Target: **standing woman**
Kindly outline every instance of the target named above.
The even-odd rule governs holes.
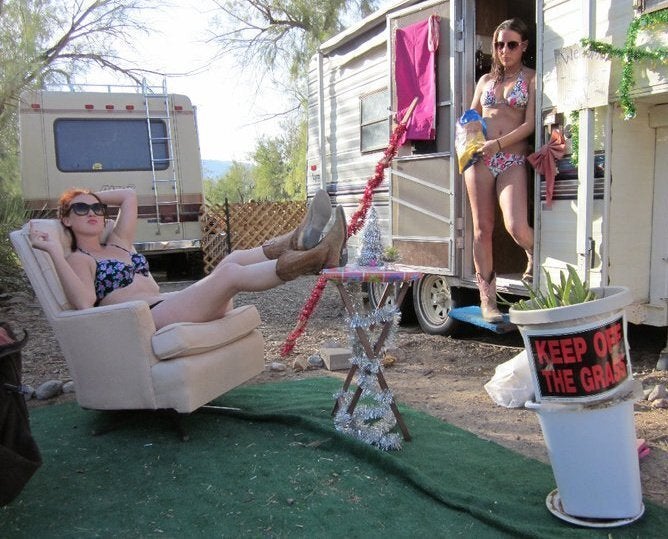
[[[484,319],[493,322],[502,321],[502,316],[496,304],[496,286],[492,245],[497,197],[502,212],[505,227],[516,243],[527,252],[528,264],[522,279],[531,281],[533,265],[533,229],[528,225],[527,172],[525,164],[528,147],[527,138],[534,132],[535,92],[535,71],[523,65],[523,56],[527,49],[529,34],[526,24],[517,17],[503,22],[494,31],[492,42],[492,65],[490,73],[483,75],[478,81],[470,108],[478,111],[486,122],[487,140],[479,152],[481,159],[465,171],[465,180],[472,213],[474,233],[473,255],[477,281],[481,299],[481,310]]]

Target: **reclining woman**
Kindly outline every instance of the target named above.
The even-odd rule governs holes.
[[[133,249],[137,224],[137,198],[134,189],[121,189],[96,192],[73,188],[62,194],[59,203],[59,214],[62,225],[69,231],[72,241],[70,252],[66,252],[58,240],[31,223],[29,232],[32,246],[50,254],[68,300],[76,309],[115,304],[133,300],[143,300],[148,303],[157,329],[176,322],[208,322],[223,317],[230,307],[234,296],[241,291],[253,292],[267,290],[306,274],[318,274],[323,268],[344,265],[347,231],[343,209],[338,205],[330,231],[321,239],[321,235],[331,217],[331,202],[325,191],[318,191],[300,225],[293,231],[270,240],[260,247],[232,252],[219,263],[209,275],[180,291],[163,295],[149,271],[146,258]],[[119,210],[114,226],[105,243],[101,243],[101,236],[105,228],[107,205],[119,206]]]

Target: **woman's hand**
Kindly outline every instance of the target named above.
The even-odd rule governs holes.
[[[64,256],[63,246],[58,239],[50,237],[48,233],[41,230],[31,221],[29,225],[29,238],[32,246],[37,249],[44,251],[51,255],[52,259],[58,256]]]
[[[499,145],[497,139],[493,139],[491,140],[487,140],[484,144],[479,151],[479,153],[486,157],[491,157],[500,151]]]

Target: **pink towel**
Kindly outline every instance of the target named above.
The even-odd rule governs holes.
[[[418,96],[418,102],[405,135],[400,141],[401,145],[407,140],[434,140],[436,135],[436,88],[435,55],[439,41],[439,26],[440,18],[432,14],[427,20],[396,30],[395,66],[395,75],[398,106],[397,120],[400,121],[414,98]]]
[[[563,157],[565,149],[565,139],[559,130],[554,129],[551,134],[549,143],[545,144],[538,151],[527,156],[527,159],[537,172],[545,177],[546,187],[546,204],[547,208],[551,208],[554,188],[555,177],[557,173],[556,160]]]

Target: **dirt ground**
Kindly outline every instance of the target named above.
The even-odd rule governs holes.
[[[469,325],[462,326],[454,337],[424,335],[416,323],[404,320],[387,348],[392,364],[385,367],[385,377],[397,400],[525,455],[548,462],[547,453],[536,414],[523,409],[508,409],[495,405],[482,387],[492,376],[497,365],[511,358],[524,348],[518,332],[500,335]],[[325,344],[346,346],[349,339],[344,310],[336,288],[329,284],[293,354],[287,358],[280,358],[281,345],[296,323],[300,311],[315,283],[315,277],[300,279],[270,292],[239,295],[236,305],[251,303],[257,306],[263,321],[261,329],[266,341],[266,371],[249,383],[256,383],[313,376],[333,375],[343,380],[347,371],[329,371],[323,368],[294,369],[295,362],[305,362]],[[17,331],[24,328],[29,331],[29,341],[23,353],[23,382],[36,387],[50,379],[68,380],[69,376],[59,348],[38,304],[25,280],[17,277],[12,279],[6,290],[0,292],[0,320],[8,321]],[[668,409],[653,409],[646,400],[635,404],[636,435],[646,440],[652,452],[640,462],[644,496],[668,508]],[[668,372],[654,370],[660,351],[665,345],[665,329],[630,326],[629,337],[634,375],[647,388],[668,383]],[[53,404],[73,397],[62,396],[48,401],[30,401],[30,407]],[[164,290],[179,288],[186,283],[165,283]],[[275,362],[286,366],[284,370],[276,370]]]

